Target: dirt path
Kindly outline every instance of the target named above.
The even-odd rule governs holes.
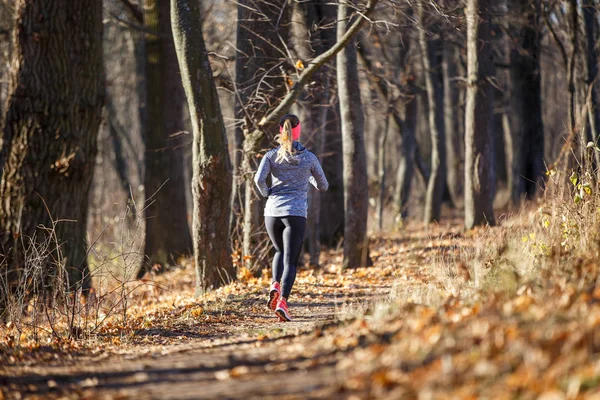
[[[104,353],[96,357],[79,357],[70,362],[60,361],[35,365],[0,367],[0,386],[7,398],[97,398],[257,398],[282,397],[279,393],[286,392],[286,398],[330,398],[338,396],[343,377],[336,373],[336,364],[345,355],[339,352],[323,350],[307,350],[312,341],[328,326],[361,311],[370,304],[387,296],[394,280],[393,274],[381,273],[382,266],[377,266],[368,272],[347,279],[347,283],[327,283],[328,279],[308,279],[313,271],[304,271],[305,279],[300,278],[295,287],[296,297],[289,303],[295,320],[289,323],[281,323],[265,308],[265,293],[254,293],[238,298],[233,295],[226,305],[204,314],[220,315],[218,321],[211,323],[208,331],[205,323],[177,324],[169,328],[152,328],[137,331],[136,336],[150,335],[155,345],[134,347],[120,354]],[[181,343],[173,344],[173,337],[182,337]],[[161,336],[165,338],[166,345],[159,345]]]
[[[282,324],[264,307],[269,283],[249,276],[194,300],[190,269],[162,278],[161,293],[150,290],[134,299],[129,322],[114,321],[87,342],[61,344],[42,354],[23,356],[15,346],[0,347],[0,399],[46,398],[167,399],[205,398],[424,399],[490,398],[495,399],[600,399],[600,290],[597,277],[600,267],[595,252],[587,262],[576,258],[550,258],[528,273],[532,265],[530,228],[487,228],[464,235],[456,225],[441,227],[408,227],[402,234],[376,238],[370,247],[375,267],[339,272],[340,253],[329,253],[322,269],[300,271],[290,303],[295,322]]]

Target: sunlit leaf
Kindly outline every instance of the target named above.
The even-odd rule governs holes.
[[[195,318],[197,318],[201,316],[204,312],[204,309],[201,307],[197,307],[199,308],[196,308],[191,311],[191,315]]]
[[[588,141],[586,148],[592,148],[596,151],[599,151],[600,153],[600,147],[598,147],[595,143],[590,141],[589,143]]]
[[[573,172],[569,179],[573,185],[573,186],[577,186],[578,181],[578,177],[576,173],[574,172]]]
[[[229,371],[229,376],[233,378],[240,377],[240,376],[248,374],[250,371],[249,367],[244,365],[240,365],[235,367]]]

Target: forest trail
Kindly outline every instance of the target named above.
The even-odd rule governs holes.
[[[305,397],[308,392],[329,398],[339,379],[334,368],[339,356],[333,354],[322,354],[309,358],[300,351],[315,337],[315,333],[336,319],[336,307],[346,301],[359,302],[370,301],[385,293],[390,287],[372,288],[368,287],[343,290],[334,298],[316,295],[300,285],[299,290],[316,300],[308,302],[293,301],[294,322],[280,323],[267,310],[255,312],[254,302],[239,302],[240,312],[247,315],[243,324],[225,327],[221,335],[204,338],[200,336],[183,344],[174,344],[163,347],[140,347],[128,354],[115,354],[89,358],[84,357],[66,365],[0,368],[0,382],[15,385],[23,394],[56,397],[70,395],[74,397],[127,398],[258,398],[279,397],[282,390],[290,396]],[[262,298],[255,302],[264,303]],[[359,295],[362,291],[371,293]]]
[[[439,226],[410,225],[400,233],[376,236],[370,244],[374,267],[340,271],[341,257],[339,250],[323,254],[321,269],[301,269],[290,302],[294,322],[282,323],[265,307],[269,280],[243,275],[240,280],[197,299],[193,298],[193,270],[188,267],[156,277],[155,284],[142,287],[131,301],[128,320],[120,323],[118,314],[92,338],[33,348],[0,346],[0,399],[66,398],[70,399],[187,398],[370,399],[374,398],[419,399],[491,398],[496,399],[600,399],[600,289],[596,283],[600,265],[593,254],[574,257],[560,253],[539,255],[553,236],[544,236],[544,226],[509,222],[502,226],[465,232],[455,223]]]
[[[290,303],[293,321],[288,323],[279,322],[273,312],[266,308],[267,285],[258,283],[236,284],[240,289],[224,296],[224,301],[211,301],[203,303],[199,317],[195,319],[160,316],[162,320],[145,329],[138,329],[130,337],[132,344],[124,350],[109,344],[106,352],[97,350],[98,355],[83,354],[66,362],[62,356],[59,361],[41,364],[0,366],[0,385],[5,387],[7,398],[12,398],[17,392],[26,397],[67,398],[257,398],[282,397],[279,393],[286,393],[285,398],[331,398],[342,393],[344,375],[337,372],[336,365],[346,354],[332,349],[309,349],[315,339],[361,315],[372,306],[387,299],[402,270],[389,263],[405,238],[394,235],[385,239],[377,239],[372,254],[375,260],[375,267],[340,272],[341,257],[339,253],[330,253],[324,267],[318,270],[305,269],[299,272]],[[181,309],[196,309],[192,304],[176,308],[173,316],[182,315]],[[411,265],[406,264],[406,269],[418,269],[416,261]],[[415,238],[413,247],[422,241]]]

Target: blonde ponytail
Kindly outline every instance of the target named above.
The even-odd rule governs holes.
[[[292,125],[290,119],[285,119],[282,129],[279,135],[276,136],[275,139],[280,146],[280,147],[277,153],[276,162],[280,162],[287,159],[295,153],[295,151],[292,146],[293,145],[292,136]]]

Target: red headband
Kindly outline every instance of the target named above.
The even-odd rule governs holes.
[[[299,122],[298,125],[296,127],[292,128],[292,140],[296,141],[300,138],[301,130],[301,125]],[[283,131],[283,127],[281,125],[280,127],[280,133],[284,132]]]

